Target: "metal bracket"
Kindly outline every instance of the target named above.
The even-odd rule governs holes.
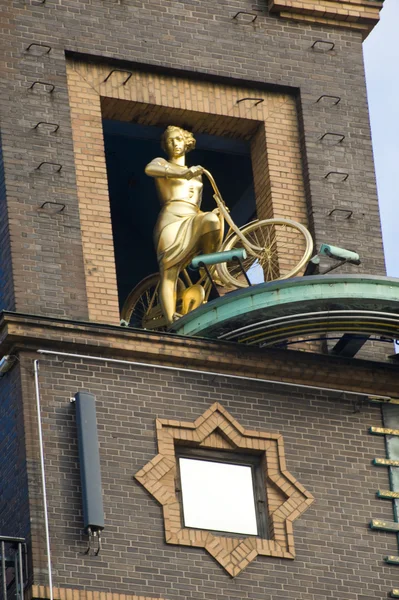
[[[122,84],[123,85],[127,85],[125,84],[129,81],[133,74],[133,72],[127,70],[119,69],[114,69],[110,71],[110,72],[104,80],[103,83],[106,83],[113,73],[117,72],[124,73],[128,73],[128,76]]]
[[[54,127],[54,130],[50,133],[56,133],[60,127],[60,125],[58,124],[53,123],[49,122],[41,121],[42,122],[38,122],[33,128],[33,129],[37,129],[40,128],[41,125],[45,125],[49,126]]]
[[[37,47],[45,48],[47,49],[45,53],[43,54],[49,54],[52,48],[52,47],[46,44],[38,43],[31,43],[26,49],[27,52],[29,52],[31,48],[36,46]]]
[[[47,86],[51,88],[48,92],[49,93],[53,93],[53,92],[55,89],[55,85],[51,83],[37,80],[32,83],[32,85],[27,89],[34,89],[35,85],[42,85],[45,89],[46,92],[47,90],[46,88]]]
[[[325,40],[318,39],[311,45],[311,49],[312,49],[318,52],[330,52],[335,48],[335,44],[336,43]],[[317,46],[323,45],[323,44],[328,46],[328,48],[319,47]]]
[[[250,23],[254,23],[256,20],[258,16],[258,15],[251,12],[245,11],[239,11],[231,18],[233,19],[237,19],[237,17],[241,14],[248,15],[252,17],[253,17],[251,21],[247,21]]]
[[[264,102],[264,98],[252,97],[245,97],[236,101],[236,104],[238,104],[244,101],[251,100],[249,101],[254,101],[254,106],[256,106]]]
[[[330,355],[334,355],[339,356],[345,358],[353,358],[360,350],[366,342],[370,339],[370,335],[354,334],[348,333],[344,333],[334,346],[329,352]],[[357,404],[359,401],[357,399]]]
[[[205,271],[212,288],[216,296],[216,297],[220,297],[220,295],[214,282],[212,278],[212,276],[206,263],[202,261],[198,263],[198,265],[199,267],[204,268]]]
[[[348,263],[350,261],[345,260],[341,260],[334,265],[328,268],[321,273],[319,274],[324,275]],[[350,262],[349,264],[351,264]]]
[[[348,173],[344,172],[334,171],[330,171],[323,177],[327,180],[329,180],[330,176],[333,175],[338,175],[342,176],[342,181],[341,179],[340,183],[344,182],[348,179],[349,175]]]
[[[315,256],[311,258],[307,264],[305,271],[303,275],[304,277],[316,274],[319,271],[320,259],[318,255],[315,255]]]
[[[49,165],[53,166],[58,167],[56,171],[58,173],[61,171],[62,167],[63,166],[59,163],[52,162],[46,161],[42,161],[36,168],[36,170],[40,170],[43,165]]]
[[[244,266],[242,260],[240,256],[234,256],[233,259],[234,262],[238,262],[240,266],[241,271],[244,276],[249,287],[253,286],[252,285],[248,276],[244,268]]]
[[[353,413],[361,413],[363,408],[367,405],[368,401],[366,397],[360,396],[356,399],[354,399],[353,404]]]
[[[341,100],[341,97],[327,94],[322,94],[316,101],[316,103],[319,103],[322,99],[326,98],[334,100],[334,105],[338,105]]]
[[[319,141],[323,141],[327,136],[331,136],[336,138],[340,138],[336,141],[336,144],[338,144],[342,143],[346,136],[343,134],[331,132],[326,132],[320,137]]]
[[[66,204],[52,201],[46,201],[38,208],[43,209],[48,205],[58,206],[62,207],[58,210],[57,210],[53,212],[59,213],[63,212],[66,207]]]
[[[345,216],[344,218],[348,220],[349,219],[351,218],[353,214],[353,210],[348,209],[334,208],[328,214],[329,217],[333,215],[336,212],[342,212],[347,214],[346,218]]]
[[[89,537],[88,546],[84,554],[89,556],[91,549],[92,551],[92,544],[93,538],[97,537],[97,550],[93,551],[92,555],[97,556],[98,556],[102,548],[101,534],[101,530],[92,531],[90,527],[87,529],[87,533]]]

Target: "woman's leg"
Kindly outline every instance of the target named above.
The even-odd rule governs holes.
[[[216,214],[212,213],[207,213],[202,216],[202,233],[200,245],[200,249],[203,254],[206,254],[216,252],[220,249],[220,247],[222,240],[222,234],[219,219]]]
[[[199,253],[206,254],[216,252],[219,250],[222,239],[222,234],[219,219],[216,214],[210,212],[198,215],[199,223],[198,233],[200,234],[197,244],[197,249],[190,255],[193,257]],[[177,280],[182,266],[181,264],[165,270],[160,264],[161,281],[159,291],[160,302],[165,316],[170,325],[174,320],[176,309],[176,300]]]
[[[164,315],[166,318],[169,325],[174,321],[174,317],[176,310],[176,299],[177,281],[180,269],[177,265],[165,270],[161,267],[160,273],[161,277],[159,292],[159,298]]]

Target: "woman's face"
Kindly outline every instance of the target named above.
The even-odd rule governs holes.
[[[183,135],[179,130],[170,132],[166,139],[165,144],[168,154],[170,158],[177,158],[184,155],[186,151],[186,147]]]

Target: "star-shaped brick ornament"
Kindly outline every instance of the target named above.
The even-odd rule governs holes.
[[[245,430],[219,403],[215,403],[193,422],[161,419],[156,419],[156,427],[159,453],[134,476],[162,506],[164,521],[166,542],[171,544],[204,547],[231,576],[236,576],[252,561],[259,555],[291,559],[295,558],[293,528],[292,524],[310,505],[315,498],[287,471],[285,457],[283,439],[280,434]],[[241,454],[244,458],[248,454],[259,456],[265,484],[265,492],[268,527],[267,538],[258,535],[242,536],[216,533],[209,530],[196,529],[184,526],[182,504],[178,481],[177,450],[183,447],[224,451],[228,462],[228,451]]]

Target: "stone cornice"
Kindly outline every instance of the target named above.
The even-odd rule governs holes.
[[[164,365],[257,378],[289,383],[347,390],[372,395],[399,395],[397,386],[399,366],[391,364],[344,358],[291,350],[262,350],[219,341],[177,336],[171,334],[129,329],[113,326],[55,319],[3,312],[0,321],[0,355],[22,352],[35,352],[39,349],[85,354]]]
[[[365,38],[377,23],[379,19],[379,13],[383,5],[383,0],[269,0],[268,6],[270,11],[278,14],[283,18],[287,18],[292,20],[313,22],[321,24],[360,30]]]

